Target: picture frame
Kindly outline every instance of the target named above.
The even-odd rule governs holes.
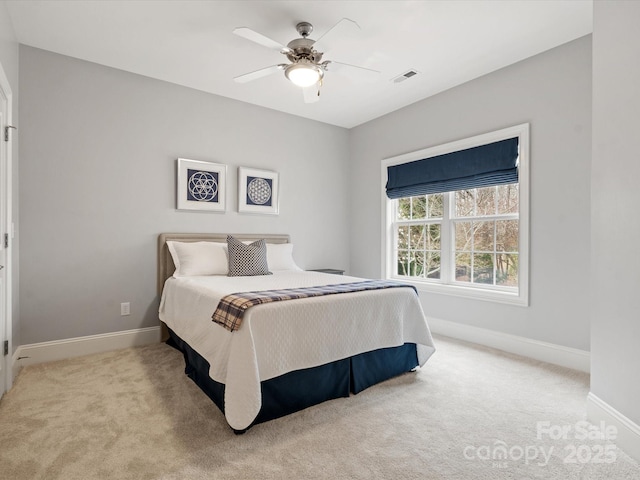
[[[177,158],[177,210],[184,210],[226,212],[226,177],[227,165],[183,158]]]
[[[279,211],[279,175],[277,172],[243,167],[239,167],[238,177],[239,181],[238,196],[238,211],[241,213],[248,213],[278,215]]]

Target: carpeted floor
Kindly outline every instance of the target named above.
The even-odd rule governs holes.
[[[252,428],[243,436],[234,435],[213,403],[184,375],[182,354],[162,344],[26,367],[19,375],[12,389],[0,402],[0,479],[22,480],[156,479],[160,480],[247,479],[640,479],[640,466],[606,439],[583,439],[590,425],[584,422],[588,375],[437,336],[437,351],[424,368],[383,383],[347,399],[338,399]],[[564,427],[566,434],[556,435]]]

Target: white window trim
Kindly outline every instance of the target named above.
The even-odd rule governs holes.
[[[393,208],[394,202],[386,197],[387,167],[445,154],[512,138],[519,137],[519,257],[518,292],[484,288],[477,286],[467,286],[419,281],[403,278],[403,281],[414,285],[421,292],[442,294],[523,306],[529,306],[529,217],[530,194],[529,185],[530,181],[529,162],[529,123],[523,124],[420,150],[385,159],[381,163],[381,221],[382,228],[381,237],[381,277],[388,279],[393,278],[393,255],[389,250],[394,244],[393,222],[395,213]]]

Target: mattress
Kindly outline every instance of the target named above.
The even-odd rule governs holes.
[[[214,380],[225,385],[225,416],[232,429],[242,430],[251,425],[261,408],[260,382],[294,371],[318,366],[373,350],[415,343],[420,367],[436,350],[418,297],[412,288],[397,288],[300,299],[260,305],[250,308],[245,315],[240,329],[232,332],[213,322],[211,317],[221,298],[231,293],[303,287],[362,281],[360,278],[313,272],[281,271],[267,276],[245,277],[212,276],[171,278],[165,282],[159,310],[160,319],[210,364],[209,376]]]

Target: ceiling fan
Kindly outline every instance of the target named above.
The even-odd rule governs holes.
[[[329,70],[329,66],[346,67],[370,74],[378,74],[378,71],[345,63],[329,60],[322,60],[326,39],[341,32],[359,30],[359,25],[351,19],[343,18],[316,40],[309,38],[314,26],[308,22],[300,22],[295,26],[300,37],[291,41],[285,46],[247,27],[240,27],[233,30],[234,34],[279,52],[286,56],[290,63],[285,63],[274,65],[241,75],[234,78],[235,82],[244,83],[284,70],[285,76],[294,84],[302,88],[305,102],[310,103],[316,102],[319,98],[320,90],[325,73]]]

